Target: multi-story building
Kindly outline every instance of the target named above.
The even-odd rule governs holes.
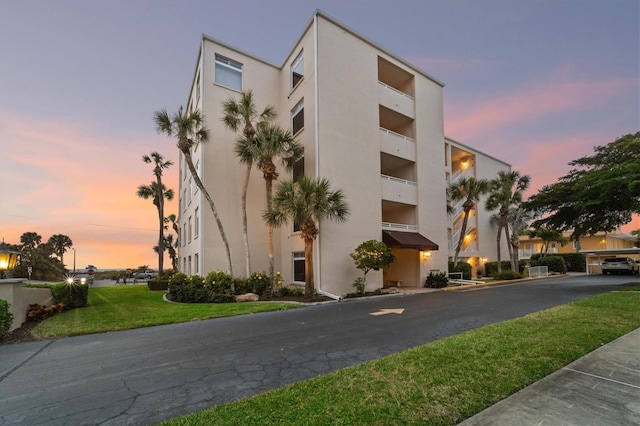
[[[393,249],[397,260],[387,271],[371,271],[367,277],[368,289],[378,288],[391,281],[406,286],[421,286],[430,270],[446,271],[448,258],[453,254],[452,240],[459,229],[459,212],[447,213],[446,186],[460,176],[473,175],[479,178],[493,178],[499,170],[510,170],[509,165],[444,136],[442,82],[317,10],[281,65],[275,65],[207,36],[203,36],[188,102],[188,109],[202,111],[213,142],[195,147],[193,153],[194,163],[216,204],[230,244],[235,275],[244,275],[245,254],[242,229],[240,203],[245,168],[235,156],[234,145],[237,135],[224,127],[222,103],[229,98],[238,98],[241,91],[252,90],[259,111],[269,104],[277,108],[276,124],[291,130],[305,150],[304,158],[295,166],[294,173],[329,178],[333,189],[342,189],[351,210],[347,223],[322,222],[314,248],[315,287],[322,293],[341,295],[354,291],[352,283],[360,274],[349,255],[361,243],[369,239],[383,240]],[[189,274],[204,274],[217,269],[226,269],[226,256],[213,216],[180,159],[180,269]],[[266,228],[260,216],[265,206],[265,189],[261,173],[253,172],[248,197],[248,222],[252,270],[259,272],[267,270]],[[304,245],[293,224],[277,229],[274,236],[276,267],[287,284],[304,284]],[[481,258],[495,260],[495,230],[490,228],[489,214],[480,207],[474,211],[461,257],[475,265]],[[280,179],[292,177],[281,170]]]

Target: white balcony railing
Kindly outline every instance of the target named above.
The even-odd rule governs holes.
[[[415,232],[419,229],[416,225],[402,224],[398,223],[382,222],[382,227],[383,229],[394,230],[402,231]]]
[[[410,95],[384,83],[380,81],[377,82],[382,86],[395,92],[399,94],[412,100],[414,99],[414,97]]]
[[[387,180],[393,182],[411,186],[416,186],[416,183],[413,181],[411,181],[394,177],[382,174],[381,175],[381,179],[383,180]]]
[[[382,127],[379,127],[381,131],[390,135],[408,142],[415,143],[414,139],[403,135]]]
[[[474,168],[475,167],[467,167],[466,169],[462,170],[458,170],[454,172],[451,176],[450,181],[450,183],[454,183],[464,178],[473,177],[475,173]]]

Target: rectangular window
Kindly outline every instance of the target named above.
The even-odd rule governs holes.
[[[242,64],[219,55],[215,55],[215,83],[237,91],[242,91]]]
[[[183,258],[183,268],[182,272],[185,273],[186,273],[187,269],[187,258],[185,258],[187,257]]]
[[[305,171],[304,162],[304,156],[294,163],[292,171],[292,178],[294,182],[297,182],[300,178],[300,177],[304,176]]]
[[[192,260],[191,256],[188,256],[188,264],[187,275],[192,275]]]
[[[199,254],[195,254],[194,257],[194,272],[197,276],[199,273]]]
[[[293,233],[299,232],[300,231],[300,227],[298,222],[297,221],[293,221]]]
[[[304,100],[301,100],[294,108],[291,112],[292,122],[292,133],[295,135],[304,128]]]
[[[194,223],[194,238],[198,238],[199,234],[199,208],[198,206],[195,210]]]
[[[305,256],[304,252],[293,252],[293,281],[303,283],[305,282]]]
[[[199,71],[196,77],[196,109],[200,109],[199,104],[200,106],[200,93],[201,87],[200,82],[200,78]]]
[[[295,88],[304,77],[304,62],[303,53],[302,50],[293,62],[291,66],[291,89]]]
[[[187,240],[187,238],[186,238],[188,234],[187,233],[187,225],[185,222],[183,229],[183,246],[186,246]]]
[[[191,242],[192,236],[192,219],[191,215],[188,219],[188,241]]]

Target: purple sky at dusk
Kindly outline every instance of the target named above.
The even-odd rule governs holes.
[[[79,268],[92,263],[102,268],[158,266],[152,247],[157,243],[156,209],[151,202],[136,198],[136,186],[152,182],[152,168],[141,161],[141,156],[155,150],[175,161],[179,155],[173,141],[155,132],[152,116],[160,107],[173,111],[186,102],[202,32],[279,66],[317,7],[376,43],[415,64],[444,83],[445,135],[512,164],[514,169],[532,177],[532,191],[553,182],[569,170],[568,161],[593,153],[593,148],[640,129],[640,3],[636,0],[397,0],[393,1],[301,0],[200,1],[196,0],[0,0],[0,237],[15,244],[23,232],[38,232],[45,241],[53,234],[66,234],[73,240]],[[178,170],[176,165],[165,174],[168,186],[176,191]],[[640,229],[638,217],[622,230]],[[177,202],[171,203],[165,214],[176,212]]]

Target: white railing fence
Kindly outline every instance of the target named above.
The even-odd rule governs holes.
[[[529,268],[529,278],[540,277],[547,277],[549,276],[548,271],[548,266],[535,266]]]

